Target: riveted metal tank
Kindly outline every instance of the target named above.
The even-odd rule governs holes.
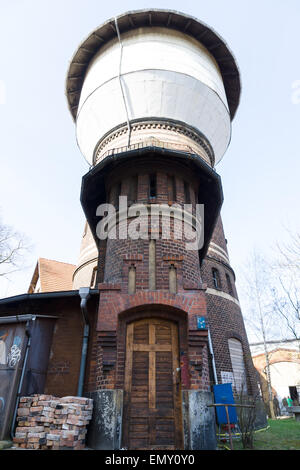
[[[110,20],[95,30],[79,47],[70,64],[67,79],[67,96],[70,109],[75,120],[78,145],[88,162],[93,165],[103,159],[109,150],[145,143],[151,138],[168,145],[190,145],[195,152],[203,154],[201,150],[197,151],[197,145],[207,150],[212,165],[220,161],[229,143],[231,134],[231,120],[238,104],[240,87],[239,74],[234,58],[223,40],[210,28],[196,19],[180,13],[166,10],[144,10],[126,13]]]

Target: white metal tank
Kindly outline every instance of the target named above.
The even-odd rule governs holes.
[[[80,45],[71,62],[67,78],[67,95],[69,106],[76,123],[77,141],[82,153],[90,165],[95,165],[107,155],[135,145],[144,146],[151,144],[171,147],[198,154],[212,166],[219,162],[226,150],[231,137],[231,121],[238,105],[240,90],[239,74],[234,58],[223,40],[207,26],[195,19],[184,14],[167,10],[143,10],[126,13],[110,20],[98,28]]]

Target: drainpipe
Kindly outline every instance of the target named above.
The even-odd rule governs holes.
[[[28,339],[22,368],[21,377],[19,383],[17,394],[16,402],[14,412],[11,428],[11,437],[13,440],[17,413],[20,398],[23,385],[23,384],[25,373],[31,342],[30,321],[31,320],[28,320],[26,324],[26,327],[25,332]],[[36,318],[34,315],[31,319],[33,322]]]
[[[81,360],[79,377],[77,393],[77,396],[82,396],[83,390],[85,372],[87,355],[88,346],[89,330],[89,325],[87,309],[87,301],[90,296],[90,288],[86,287],[79,288],[79,294],[81,298],[80,309],[81,307],[82,316],[84,323],[83,339],[82,346]]]
[[[211,337],[209,327],[208,329],[208,338],[209,348],[212,359],[212,363],[214,376],[215,384],[219,384],[218,383],[216,368],[215,361],[213,349]]]

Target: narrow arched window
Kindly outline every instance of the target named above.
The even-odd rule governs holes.
[[[119,182],[116,187],[115,197],[114,206],[115,204],[115,209],[118,210],[119,208],[119,197],[121,196],[122,188],[122,184],[123,183]]]
[[[212,275],[214,287],[217,289],[221,289],[221,285],[219,271],[215,268],[213,268],[212,271]]]
[[[176,180],[174,176],[170,176],[169,174],[168,179],[168,199],[169,203],[172,203],[176,201]]]
[[[128,294],[134,294],[136,291],[136,269],[134,265],[132,265],[129,267],[128,278]]]
[[[226,272],[226,277],[228,292],[231,295],[233,295],[233,290],[230,277]]]
[[[170,293],[176,293],[177,291],[177,274],[175,266],[172,264],[169,269],[169,289]]]
[[[186,182],[184,182],[184,186],[185,202],[186,204],[190,204],[191,203],[190,192],[189,184]]]
[[[138,180],[138,175],[135,175],[130,178],[130,182],[128,199],[128,203],[129,205],[133,204],[137,202],[137,198]]]
[[[156,290],[156,241],[152,238],[149,242],[149,290]]]
[[[150,174],[149,177],[149,198],[152,199],[156,197],[157,195],[157,189],[156,178],[156,174]]]

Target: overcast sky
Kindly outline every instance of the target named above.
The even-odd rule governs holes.
[[[287,238],[285,226],[294,231],[299,230],[299,190],[300,52],[300,0],[272,0],[148,1],[50,0],[0,0],[0,156],[1,160],[0,203],[2,220],[28,236],[33,246],[27,269],[0,282],[0,298],[26,292],[38,257],[43,257],[76,264],[84,222],[83,214],[79,200],[82,175],[88,171],[88,167],[76,144],[74,125],[68,110],[64,90],[68,64],[79,43],[96,27],[108,19],[129,10],[148,8],[167,8],[184,12],[200,19],[217,31],[226,41],[236,58],[241,72],[242,86],[241,103],[233,123],[232,139],[228,150],[217,169],[222,178],[225,199],[222,214],[231,262],[236,271],[239,288],[239,274],[254,247],[271,254],[275,244]]]

